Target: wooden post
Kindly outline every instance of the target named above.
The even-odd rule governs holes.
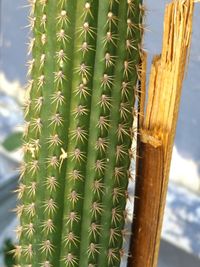
[[[157,226],[158,222],[157,221],[159,209],[159,201],[157,201],[158,196],[161,195],[162,186],[161,181],[164,174],[163,171],[164,158],[163,160],[163,148],[162,143],[158,140],[152,137],[147,133],[142,133],[138,150],[141,158],[138,162],[137,171],[137,180],[135,194],[137,196],[134,203],[135,207],[135,214],[138,216],[134,218],[133,239],[131,251],[134,251],[133,258],[132,257],[133,262],[132,266],[137,267],[152,266],[155,245]]]
[[[130,257],[128,261],[128,267],[156,267],[157,265],[160,243],[160,239],[168,184],[171,159],[180,102],[182,84],[187,63],[191,39],[194,4],[194,0],[177,0],[167,5],[165,14],[163,44],[162,55],[154,57],[151,70],[146,111],[144,114],[144,118],[140,119],[139,130],[138,154],[135,197],[134,218],[132,228],[132,236],[130,248]]]

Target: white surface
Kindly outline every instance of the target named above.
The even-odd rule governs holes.
[[[162,233],[163,238],[186,251],[193,254],[200,258],[200,199],[198,195],[192,193],[185,188],[178,185],[174,183],[170,183],[169,187],[167,199],[167,205],[165,213],[165,218],[164,222],[163,235]]]

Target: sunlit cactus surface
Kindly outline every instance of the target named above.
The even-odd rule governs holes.
[[[127,213],[125,208],[128,197],[127,190],[128,181],[130,177],[129,166],[132,155],[131,148],[133,133],[132,127],[135,95],[140,67],[141,19],[143,11],[141,0],[30,0],[30,27],[33,33],[30,40],[29,53],[33,55],[29,63],[29,73],[30,79],[28,85],[29,97],[25,105],[24,157],[19,184],[18,193],[19,203],[16,209],[17,213],[20,218],[20,224],[16,231],[19,238],[19,242],[15,249],[18,267],[118,267],[123,256],[123,242],[125,234],[124,226]]]

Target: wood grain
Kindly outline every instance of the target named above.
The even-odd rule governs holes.
[[[154,252],[155,248],[155,244],[157,227],[157,221],[160,203],[157,198],[161,195],[162,186],[163,168],[163,147],[160,141],[153,138],[145,133],[145,139],[143,133],[141,136],[141,141],[138,149],[141,158],[138,162],[137,171],[137,179],[135,195],[135,215],[132,233],[131,251],[133,251],[132,255],[129,260],[130,266],[139,267],[152,266]]]
[[[130,257],[128,263],[128,267],[156,267],[158,259],[161,232],[168,185],[170,165],[178,115],[183,81],[188,60],[191,41],[193,14],[194,8],[194,0],[177,0],[167,5],[165,13],[163,41],[163,47],[161,55],[156,55],[153,59],[149,80],[148,99],[146,105],[143,103],[145,98],[144,95],[146,90],[141,87],[143,96],[142,101],[142,107],[146,106],[146,111],[139,113],[139,129],[139,133],[137,165],[134,217],[132,231],[133,234],[130,249]],[[140,84],[146,83],[146,80]],[[141,113],[143,117],[140,119]]]

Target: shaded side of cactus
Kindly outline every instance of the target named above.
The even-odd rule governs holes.
[[[22,202],[15,208],[22,224],[17,229],[19,243],[14,251],[20,266],[40,267],[68,267],[119,266],[123,252],[122,248],[125,217],[125,210],[131,153],[132,127],[133,120],[134,92],[137,85],[140,56],[139,49],[141,41],[141,23],[142,9],[140,0],[129,0],[125,1],[111,0],[30,0],[31,11],[30,26],[33,31],[33,37],[30,41],[29,49],[33,59],[29,63],[29,73],[31,78],[28,86],[29,96],[25,106],[26,125],[24,135],[24,163],[22,167],[18,191],[18,197]]]
[[[13,258],[13,253],[12,253],[15,248],[11,239],[6,239],[4,242],[3,247],[3,251],[0,251],[1,254],[3,252],[4,263],[6,267],[12,267],[16,262],[14,256]]]

